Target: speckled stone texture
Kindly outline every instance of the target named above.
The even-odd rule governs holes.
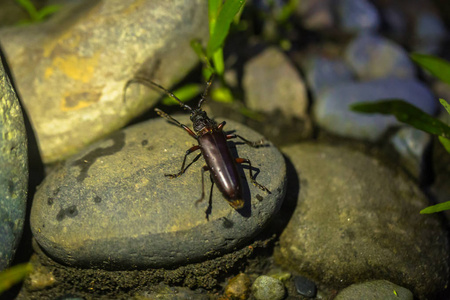
[[[5,269],[11,262],[22,235],[25,213],[27,196],[28,174],[27,140],[21,108],[15,93],[0,61],[0,270]]]
[[[279,151],[269,143],[259,148],[252,148],[235,139],[229,142],[236,157],[250,158],[258,182],[266,186],[272,193],[267,193],[252,185],[246,167],[238,167],[243,179],[245,204],[243,210],[235,211],[224,198],[215,185],[212,194],[212,209],[207,222],[205,212],[208,206],[211,182],[205,173],[205,200],[196,207],[195,202],[201,196],[201,168],[204,164],[203,158],[191,165],[181,177],[173,179],[165,177],[165,173],[179,172],[185,151],[197,142],[180,128],[159,118],[119,131],[108,138],[91,146],[68,160],[45,179],[35,196],[31,214],[31,225],[34,236],[42,248],[55,260],[70,265],[84,267],[97,267],[109,269],[126,269],[150,267],[171,267],[192,262],[196,262],[228,252],[247,242],[261,230],[279,208],[285,193],[285,162]],[[233,131],[251,140],[262,139],[260,135],[242,125],[229,121],[224,130]],[[189,116],[175,116],[182,123],[189,124]],[[188,156],[187,163],[191,162],[199,152]]]

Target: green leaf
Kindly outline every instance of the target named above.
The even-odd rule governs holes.
[[[203,88],[202,85],[196,84],[187,84],[172,92],[183,102],[186,102],[190,100],[201,93]],[[162,99],[162,104],[167,105],[179,105],[179,103],[173,99],[167,96]]]
[[[62,6],[60,5],[51,5],[44,7],[38,11],[38,18],[39,20],[43,20],[44,19],[50,15],[55,13],[60,10]]]
[[[228,88],[222,87],[221,88],[217,88],[212,91],[211,96],[214,101],[225,103],[232,103],[234,100],[234,98],[231,92]]]
[[[364,113],[377,113],[389,115],[394,115],[399,121],[410,125],[416,128],[435,135],[441,136],[446,138],[450,138],[450,127],[438,119],[432,117],[413,105],[401,100],[396,99],[392,100],[387,100],[375,102],[364,102],[356,103],[350,106],[351,110],[354,111]]]
[[[212,56],[216,51],[223,43],[227,35],[232,21],[234,17],[239,11],[244,4],[246,0],[227,0],[223,5],[218,14],[216,22],[209,40],[206,53],[208,57],[212,57]]]
[[[220,8],[221,8],[222,0],[209,0],[208,3],[208,9],[209,27],[209,31],[211,37],[214,31],[217,18]]]
[[[219,75],[220,76],[224,74],[224,70],[225,66],[224,65],[223,52],[223,48],[218,48],[216,52],[213,54],[212,59],[214,63],[214,65],[215,73]]]
[[[299,0],[289,0],[285,5],[284,4],[280,13],[277,17],[277,21],[283,23],[281,22],[286,22],[295,11],[296,10],[298,6]]]
[[[410,54],[411,59],[423,68],[428,71],[433,75],[440,79],[442,81],[450,85],[450,63],[443,59],[430,55],[421,54],[417,53]]]
[[[449,154],[450,154],[450,139],[447,139],[441,136],[438,136],[439,140]]]
[[[439,100],[441,104],[446,110],[450,115],[450,106],[444,99],[440,98]]]
[[[37,10],[34,5],[30,0],[15,0],[20,6],[26,10],[32,20],[32,21],[36,22],[39,21],[39,18]]]
[[[30,273],[32,270],[32,265],[29,263],[24,263],[12,267],[1,272],[0,273],[0,293],[1,293],[7,290],[24,279],[26,275]]]
[[[450,201],[446,201],[448,202],[441,203],[431,206],[428,207],[420,211],[420,214],[429,214],[439,212],[450,209]]]
[[[207,79],[209,78],[211,74],[215,73],[214,69],[213,68],[210,63],[209,59],[207,58],[206,53],[199,40],[192,40],[191,42],[191,46],[202,62],[204,66],[204,70],[206,70],[205,78]]]

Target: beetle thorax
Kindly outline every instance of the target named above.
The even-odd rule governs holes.
[[[193,128],[196,133],[198,133],[205,130],[205,129],[208,130],[216,128],[217,126],[216,122],[208,117],[206,113],[206,112],[201,109],[197,109],[193,111],[192,112],[190,118],[193,123]]]

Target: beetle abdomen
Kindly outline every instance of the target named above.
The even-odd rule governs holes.
[[[223,195],[229,202],[231,206],[237,209],[242,208],[244,202],[242,198],[242,186],[240,176],[238,172],[235,160],[232,155],[228,146],[226,137],[223,132],[220,130],[206,133],[198,138],[202,153],[215,183]]]

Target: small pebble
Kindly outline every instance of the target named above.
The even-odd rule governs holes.
[[[232,299],[243,300],[248,299],[248,297],[250,293],[250,289],[251,283],[250,279],[246,274],[242,273],[241,273],[230,279],[226,287],[225,288],[224,296]]]
[[[272,277],[263,275],[263,276],[258,277],[255,281],[252,286],[253,295],[255,299],[260,300],[280,300],[284,298],[285,294],[285,287],[281,281]]]
[[[295,276],[294,278],[294,282],[296,289],[297,293],[301,295],[306,297],[311,298],[315,297],[317,290],[316,286],[314,282],[302,276]]]

